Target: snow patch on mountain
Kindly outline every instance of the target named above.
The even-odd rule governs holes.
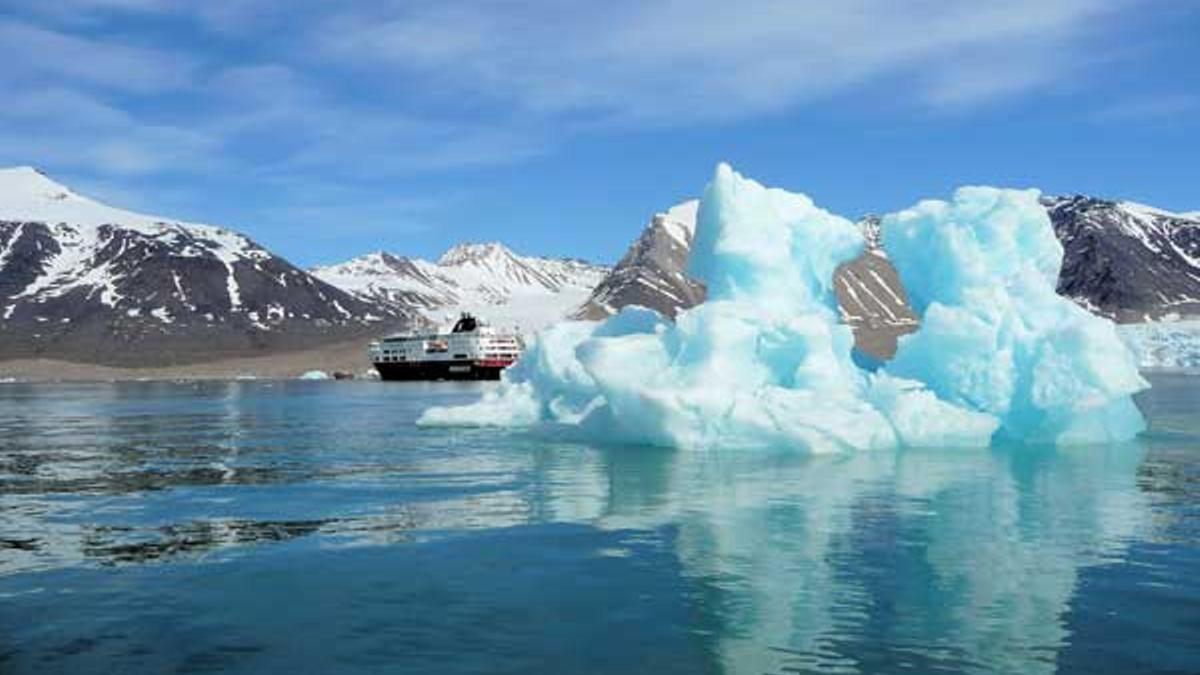
[[[660,214],[655,217],[655,223],[660,225],[669,236],[682,247],[689,247],[694,237],[699,204],[699,200],[690,200],[669,208],[664,214]]]
[[[217,253],[224,263],[241,258],[263,261],[270,256],[244,236],[216,226],[186,222],[119,209],[78,194],[32,167],[0,168],[0,214],[5,220],[43,223],[49,225],[69,226],[75,244],[84,248],[95,245],[101,226],[114,225],[151,237],[179,240],[197,239],[210,245],[197,247],[195,242],[188,242],[180,253],[186,256],[201,256],[205,250]]]

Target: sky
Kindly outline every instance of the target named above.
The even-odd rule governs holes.
[[[33,165],[77,191],[121,207],[237,229],[302,266],[330,263],[375,250],[433,258],[456,242],[500,240],[520,252],[615,262],[654,212],[699,195],[719,160],[764,183],[809,194],[819,206],[849,217],[896,210],[967,184],[987,184],[1128,199],[1178,211],[1200,211],[1200,0],[842,0],[429,0],[326,1],[322,0],[0,0],[0,165]]]

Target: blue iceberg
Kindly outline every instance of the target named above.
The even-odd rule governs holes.
[[[896,360],[871,373],[860,368],[852,357],[851,329],[839,322],[832,282],[835,268],[861,254],[865,241],[854,223],[818,208],[807,196],[766,188],[721,164],[702,198],[690,272],[708,286],[708,301],[668,321],[646,308],[627,308],[603,323],[565,322],[541,332],[498,388],[467,406],[431,408],[419,419],[421,425],[497,425],[519,427],[563,427],[593,439],[688,448],[796,447],[815,452],[914,446],[986,446],[996,438],[1085,442],[1129,438],[1143,425],[1129,395],[1146,385],[1109,322],[1091,316],[1053,293],[1062,253],[1034,193],[973,188],[959,191],[954,203],[928,202],[886,219],[884,241],[926,324],[901,344]]]
[[[1036,191],[970,187],[958,189],[951,202],[927,201],[883,219],[883,245],[899,273],[922,325],[918,332],[901,339],[895,359],[885,367],[889,373],[921,380],[943,400],[991,414],[1000,420],[999,436],[1025,442],[1080,443],[1126,440],[1144,429],[1144,422],[1130,395],[1148,386],[1138,372],[1136,357],[1123,344],[1112,321],[1091,314],[1055,291],[1064,252]]]

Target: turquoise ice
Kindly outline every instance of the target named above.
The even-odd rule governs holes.
[[[1110,322],[1093,317],[1053,293],[1062,252],[1034,193],[977,188],[962,189],[953,203],[927,202],[885,219],[885,243],[926,323],[902,344],[896,360],[874,374],[861,370],[851,358],[853,339],[848,327],[839,322],[832,287],[833,271],[862,252],[863,237],[852,222],[816,207],[808,197],[762,186],[721,164],[702,198],[690,272],[709,287],[708,300],[668,322],[650,310],[629,307],[603,323],[564,322],[541,333],[499,388],[472,405],[429,409],[419,421],[426,425],[557,426],[597,439],[687,448],[792,446],[815,452],[907,446],[986,446],[996,438],[1061,442],[1089,442],[1130,438],[1143,428],[1141,418],[1129,395],[1145,386]]]
[[[1054,291],[1064,253],[1036,191],[969,187],[958,189],[951,202],[927,201],[883,219],[883,245],[897,268],[916,312],[921,316],[921,330],[901,339],[895,359],[886,367],[889,373],[921,380],[943,400],[991,414],[1001,421],[998,436],[1026,442],[1085,443],[1129,439],[1144,429],[1143,419],[1130,395],[1148,386],[1138,372],[1136,360],[1120,339],[1112,322],[1091,314]]]

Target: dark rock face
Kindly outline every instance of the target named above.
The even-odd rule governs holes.
[[[0,359],[39,357],[119,366],[168,365],[308,347],[383,331],[406,323],[410,317],[395,308],[378,306],[329,286],[238,234],[214,228],[164,224],[154,230],[116,225],[87,226],[59,223],[0,221]]]
[[[858,349],[884,360],[894,355],[898,337],[915,330],[920,322],[909,305],[906,293],[897,273],[880,246],[879,218],[871,216],[858,223],[867,244],[863,253],[857,258],[838,267],[834,276],[834,286],[843,321],[852,327]]]
[[[1113,202],[1082,196],[1047,198],[1043,200],[1064,249],[1064,261],[1057,288],[1058,292],[1094,312],[1122,322],[1138,322],[1174,313],[1184,316],[1200,314],[1200,220],[1126,203]]]
[[[17,294],[32,283],[41,274],[44,260],[61,252],[58,244],[45,226],[38,223],[8,223],[0,222],[0,248],[3,252],[0,263],[0,298],[7,298]]]
[[[674,208],[670,214],[657,214],[615,267],[596,287],[589,298],[575,313],[576,318],[597,320],[611,315],[626,305],[637,305],[653,309],[672,318],[679,310],[699,304],[705,297],[704,285],[688,277],[686,273],[694,229],[694,214],[690,221],[686,213],[672,217],[676,212]]]

